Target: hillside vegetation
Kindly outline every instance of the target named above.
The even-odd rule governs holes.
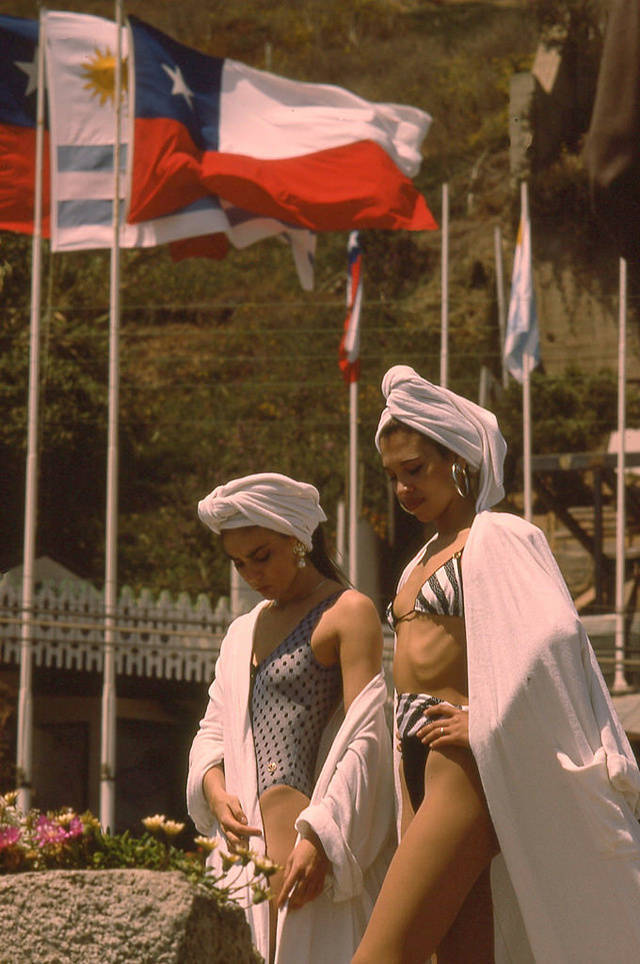
[[[343,322],[347,233],[334,233],[318,238],[315,291],[301,291],[288,249],[275,239],[229,255],[224,262],[196,260],[173,264],[166,249],[122,252],[120,584],[214,594],[227,590],[227,564],[195,516],[196,502],[216,484],[238,474],[266,470],[282,471],[318,484],[333,530],[336,501],[344,495],[348,436],[348,395],[336,363]],[[517,211],[509,170],[508,99],[510,75],[531,66],[540,33],[535,8],[530,2],[420,2],[416,0],[312,0],[215,2],[131,0],[126,9],[187,44],[212,54],[236,58],[296,79],[338,83],[369,99],[411,103],[434,116],[416,183],[439,219],[441,184],[448,181],[451,200],[450,387],[476,398],[481,365],[500,375],[493,255],[493,227],[502,227],[508,277]],[[99,585],[103,577],[109,274],[107,252],[45,256],[39,553],[48,554]],[[440,286],[440,234],[362,231],[365,264],[360,411],[363,512],[384,536],[388,498],[371,441],[381,406],[380,379],[389,364],[408,363],[433,380],[439,380]],[[29,239],[0,234],[0,355],[1,569],[21,559],[28,352]],[[616,404],[594,415],[584,403],[594,383],[577,375],[560,404],[573,406],[562,443],[591,442],[614,416]],[[502,402],[505,430],[517,455],[519,395],[515,387]],[[113,17],[112,2],[68,2],[65,9]],[[36,3],[15,1],[11,13],[36,16]],[[539,452],[550,439],[542,427],[536,437]]]

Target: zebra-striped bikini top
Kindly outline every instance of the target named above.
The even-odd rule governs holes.
[[[390,627],[394,632],[399,623],[414,618],[419,615],[446,615],[464,617],[464,604],[461,565],[462,550],[459,550],[429,576],[418,592],[412,610],[400,616],[396,616],[393,609],[393,602],[389,603],[386,612],[387,620]]]

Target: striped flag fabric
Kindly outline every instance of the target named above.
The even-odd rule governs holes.
[[[110,247],[113,239],[112,216],[114,180],[115,114],[115,61],[117,45],[117,24],[95,16],[62,12],[46,12],[43,16],[46,45],[52,151],[51,156],[51,238],[53,250],[60,251]],[[147,247],[169,242],[178,238],[227,231],[228,220],[217,198],[208,196],[186,205],[182,204],[167,216],[132,225],[122,222],[120,244],[124,247]],[[126,74],[123,69],[122,131],[120,148],[121,186],[120,206],[124,210],[127,156],[129,147],[128,98],[126,88]],[[127,34],[122,30],[122,60],[128,57]]]
[[[104,18],[63,12],[44,13],[47,49],[47,71],[51,120],[52,157],[51,168],[52,185],[51,238],[54,252],[110,247],[113,241],[112,213],[114,182],[115,116],[115,63],[117,44],[117,24]],[[132,125],[129,110],[129,31],[122,29],[121,52],[123,58],[120,154],[120,205],[123,214],[119,240],[122,247],[148,247],[169,243],[174,261],[190,257],[225,258],[230,243],[240,249],[275,234],[290,243],[301,286],[309,291],[313,286],[313,261],[300,252],[314,249],[316,239],[277,220],[254,215],[205,191],[197,197],[179,197],[170,210],[132,225],[124,218],[130,166]]]
[[[0,229],[29,234],[33,232],[36,137],[36,103],[38,84],[37,69],[38,21],[1,15],[0,20]],[[49,157],[48,132],[45,130],[43,165],[43,236],[49,236]]]
[[[242,209],[311,230],[347,230],[363,227],[426,230],[438,227],[412,180],[421,163],[420,146],[431,122],[428,113],[410,106],[371,103],[339,87],[293,81],[229,60],[209,56],[185,46],[132,16],[129,20],[132,38],[131,85],[134,101],[134,134],[129,219],[134,223],[171,212],[177,205],[215,194]]]
[[[508,370],[517,381],[523,383],[525,375],[525,355],[528,359],[528,370],[531,371],[540,361],[539,333],[533,282],[530,221],[526,202],[522,208],[513,265],[511,289],[504,349],[505,364]]]
[[[305,290],[312,290],[314,285],[314,277],[316,242],[316,234],[311,230],[287,224],[277,219],[258,216],[238,207],[221,198],[221,205],[227,216],[229,224],[227,235],[234,247],[241,250],[268,237],[275,236],[282,242],[290,247],[293,259],[301,286]]]
[[[347,307],[347,312],[344,325],[344,330],[339,349],[339,366],[342,371],[345,382],[349,384],[358,381],[360,372],[360,319],[363,287],[362,282],[362,252],[359,241],[359,235],[357,231],[352,231],[349,236],[348,243],[348,266],[346,299]]]
[[[228,226],[225,233],[220,232],[203,236],[190,237],[170,243],[171,260],[178,261],[194,257],[203,257],[221,260],[225,257],[231,244],[237,249],[241,250],[265,238],[274,236],[290,248],[299,281],[303,290],[312,291],[314,286],[316,235],[310,230],[289,226],[275,219],[259,217],[236,207],[221,199],[220,204],[228,220]]]

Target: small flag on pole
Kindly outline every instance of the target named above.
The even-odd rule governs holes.
[[[540,361],[539,334],[533,283],[531,248],[531,233],[526,194],[523,191],[523,202],[515,252],[504,351],[504,358],[507,369],[518,382],[523,383],[525,355],[528,359],[528,370],[531,371]]]
[[[359,350],[360,346],[360,319],[362,295],[362,253],[359,241],[359,235],[357,231],[352,231],[349,236],[348,247],[348,271],[346,300],[347,304],[347,314],[345,319],[343,336],[341,340],[339,351],[339,365],[346,383],[358,382],[360,370]]]

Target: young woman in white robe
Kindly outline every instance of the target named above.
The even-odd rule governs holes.
[[[187,793],[189,811],[199,831],[220,836],[224,851],[246,846],[281,866],[270,882],[274,897],[266,904],[248,904],[247,913],[256,946],[265,959],[283,964],[348,962],[359,941],[394,847],[393,787],[390,741],[384,713],[386,686],[381,672],[382,638],[379,617],[370,599],[346,586],[324,550],[319,526],[325,518],[314,487],[272,472],[240,478],[217,488],[199,504],[200,518],[221,537],[223,548],[247,583],[265,598],[251,612],[235,620],[223,642],[207,709],[191,749]],[[287,703],[287,713],[301,715],[292,729],[278,701],[280,697],[274,688],[272,705],[254,701],[256,679],[269,666],[272,672],[294,675],[297,705]],[[301,747],[295,733],[316,711],[322,713],[317,745]],[[268,766],[256,746],[270,725],[276,734]],[[333,703],[328,704],[324,676],[334,680]],[[297,759],[286,764],[287,752]]]
[[[430,384],[406,366],[396,366],[382,380],[386,403],[375,440],[402,507],[422,522],[435,524],[436,533],[403,572],[392,608],[397,633],[394,666],[398,726],[406,724],[403,706],[413,707],[412,733],[404,738],[396,769],[401,840],[353,964],[421,964],[436,952],[438,964],[503,961],[554,964],[640,960],[640,773],[564,581],[541,531],[513,515],[486,511],[502,497],[502,465],[506,447],[493,415],[449,391]],[[422,773],[416,773],[416,748],[422,747]]]

